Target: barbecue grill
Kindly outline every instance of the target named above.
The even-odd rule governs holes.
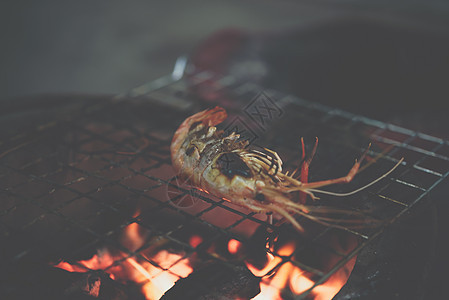
[[[0,156],[1,195],[0,228],[2,268],[0,292],[12,299],[39,294],[51,297],[60,293],[68,296],[78,284],[66,283],[67,272],[53,266],[63,262],[68,263],[80,273],[90,274],[89,288],[80,285],[85,297],[97,297],[92,284],[100,280],[103,286],[113,286],[118,295],[134,299],[143,298],[140,289],[162,274],[169,274],[173,283],[184,277],[174,288],[189,284],[190,273],[181,272],[176,268],[187,261],[193,275],[213,264],[231,268],[230,276],[244,276],[238,270],[246,259],[257,265],[256,254],[264,264],[268,254],[277,261],[264,276],[254,279],[270,286],[270,276],[287,264],[301,268],[310,284],[298,294],[289,286],[274,287],[284,299],[308,299],[316,294],[317,289],[343,268],[349,275],[359,254],[371,250],[370,246],[391,225],[405,218],[412,208],[426,201],[427,195],[449,175],[449,143],[445,140],[312,102],[249,82],[205,71],[192,71],[186,76],[170,75],[115,97],[43,97],[41,101],[21,101],[7,104],[2,108]],[[385,179],[354,195],[341,198],[325,195],[313,205],[326,205],[364,214],[368,220],[378,220],[365,226],[347,226],[342,229],[323,226],[296,216],[309,233],[302,236],[276,216],[268,223],[266,215],[259,215],[180,183],[172,169],[169,150],[172,134],[185,118],[198,111],[216,105],[224,106],[230,115],[221,128],[226,131],[237,131],[255,147],[263,146],[277,151],[284,161],[284,169],[293,170],[299,164],[301,155],[299,139],[303,136],[309,152],[317,135],[320,142],[310,172],[310,182],[344,175],[371,142],[366,164],[350,184],[327,187],[328,191],[347,192],[374,180],[404,158],[399,167]],[[102,273],[93,273],[83,262],[104,251],[117,254],[101,271],[106,273],[132,261],[156,271],[140,282],[120,281],[116,284]],[[142,238],[136,246],[120,236],[132,227]],[[162,249],[177,257],[167,265],[153,255]],[[207,87],[210,94],[216,92],[217,97],[204,99],[193,91],[212,81]],[[281,239],[295,242],[295,249],[287,254],[282,252]],[[230,243],[247,250],[243,258],[228,248]],[[168,297],[177,291],[169,285],[162,293]],[[192,284],[188,290],[203,292],[198,284]],[[267,246],[268,236],[278,237],[271,241],[274,246]],[[254,297],[256,290],[241,298]],[[232,279],[220,279],[224,285]],[[213,289],[217,283],[213,281],[208,288]]]

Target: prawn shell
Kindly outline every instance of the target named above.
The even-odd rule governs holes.
[[[214,157],[211,163],[208,164],[204,170],[200,179],[199,186],[203,189],[210,191],[212,190],[218,196],[225,198],[229,198],[235,196],[239,198],[251,198],[255,196],[256,192],[256,180],[253,174],[247,174],[241,173],[242,169],[241,168],[232,169],[232,164],[230,169],[223,169],[222,164],[220,162],[220,158],[227,153],[217,153]]]

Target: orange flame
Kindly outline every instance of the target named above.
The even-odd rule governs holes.
[[[155,254],[157,255],[151,259],[164,269],[157,268],[148,262],[145,262],[141,265],[135,261],[131,264],[139,271],[137,282],[146,282],[142,287],[142,291],[147,299],[158,299],[169,289],[173,286],[178,279],[186,277],[193,271],[189,264],[188,259],[182,259],[181,255],[171,253],[165,250],[163,250]]]
[[[114,255],[106,250],[101,250],[90,259],[80,261],[75,264],[71,264],[67,262],[61,262],[54,266],[71,272],[86,272],[90,270],[105,270],[113,280],[133,281],[141,285],[142,292],[148,300],[158,299],[169,289],[173,286],[176,281],[182,277],[187,277],[193,270],[190,265],[189,260],[178,254],[171,253],[166,250],[162,250],[156,253],[150,260],[161,268],[155,266],[148,261],[132,257],[127,258],[117,266],[113,266],[114,262],[127,256],[124,252]],[[122,243],[133,251],[139,248],[144,244],[144,240],[137,223],[132,223],[125,228]],[[193,238],[192,244],[201,243],[200,237]]]
[[[315,282],[307,277],[305,272],[298,267],[289,262],[282,263],[282,257],[289,257],[294,253],[296,245],[293,241],[282,246],[274,255],[269,252],[267,254],[268,263],[262,269],[258,269],[247,262],[246,264],[249,270],[256,276],[263,277],[260,286],[261,291],[257,296],[252,299],[256,300],[282,300],[281,291],[288,287],[292,293],[298,295],[312,288]],[[346,282],[355,263],[355,256],[346,266],[339,270],[324,283],[315,287],[312,291],[311,294],[315,300],[321,300],[332,299]],[[232,239],[228,241],[228,251],[232,254],[236,254],[242,245],[239,241]],[[279,267],[275,274],[266,278],[264,276],[277,267]]]
[[[141,286],[141,290],[147,300],[158,299],[180,279],[189,276],[193,271],[189,259],[180,254],[172,253],[166,250],[152,251],[150,257],[143,251],[139,252],[139,256],[129,257],[125,252],[112,253],[106,249],[102,249],[90,259],[71,264],[67,262],[61,262],[54,266],[72,272],[86,272],[90,270],[104,270],[112,279],[122,281],[132,281]],[[262,277],[260,285],[261,291],[253,300],[282,300],[281,291],[289,290],[294,294],[301,294],[314,286],[315,282],[308,277],[306,272],[290,262],[288,258],[293,255],[297,246],[293,240],[279,248],[276,252],[272,249],[266,253],[267,263],[260,270],[246,261],[247,268],[256,276]],[[331,299],[341,288],[345,283],[355,263],[355,256],[346,266],[338,271],[325,282],[312,290],[311,295],[315,300]],[[122,245],[134,252],[145,244],[148,234],[139,224],[134,222],[127,226],[124,231],[121,240]],[[243,244],[235,239],[229,239],[227,246],[229,253],[236,256],[243,248]],[[195,248],[203,242],[203,238],[198,235],[194,235],[189,238],[189,244]],[[273,269],[277,269],[275,273],[271,274]]]

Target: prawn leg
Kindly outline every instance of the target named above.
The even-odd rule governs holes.
[[[316,137],[315,143],[311,153],[309,157],[306,159],[305,149],[304,140],[305,139],[301,138],[302,158],[303,161],[301,165],[300,181],[303,183],[308,183],[308,179],[309,167],[316,152],[318,143],[318,138]],[[300,203],[304,203],[306,202],[307,194],[302,192],[300,194]]]
[[[362,162],[366,155],[366,154],[370,147],[370,144],[366,150],[365,150],[361,156],[355,163],[346,176],[345,176],[338,178],[320,181],[307,183],[301,182],[303,183],[301,187],[305,189],[311,189],[318,188],[334,184],[347,183],[351,182],[354,177],[358,171],[360,167],[361,162]]]
[[[256,200],[247,198],[246,199],[242,199],[234,198],[233,203],[240,205],[249,209],[257,213],[264,213],[269,214],[274,212],[279,214],[293,225],[299,232],[304,232],[304,229],[293,216],[289,213],[287,209],[285,209],[279,205],[275,204],[280,204],[279,201],[273,201],[273,199],[270,200],[271,203],[263,204]],[[296,203],[290,202],[294,205]]]

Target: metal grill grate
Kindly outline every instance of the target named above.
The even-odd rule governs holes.
[[[135,257],[177,277],[182,277],[171,269],[183,259],[199,253],[213,260],[227,260],[225,255],[208,251],[208,245],[232,238],[244,242],[248,240],[242,233],[246,228],[267,227],[276,232],[280,227],[266,223],[264,217],[237,207],[221,199],[215,199],[204,193],[180,186],[171,167],[169,148],[173,132],[186,117],[203,108],[219,104],[228,110],[230,117],[222,127],[226,130],[239,129],[253,144],[271,148],[279,152],[287,169],[294,169],[300,158],[299,139],[302,135],[310,145],[316,135],[320,138],[319,149],[310,170],[311,181],[342,176],[371,141],[369,165],[348,185],[329,187],[333,191],[348,191],[372,180],[393,166],[402,156],[406,159],[395,172],[382,181],[358,194],[342,199],[323,195],[318,205],[323,204],[369,212],[370,216],[387,220],[384,226],[345,230],[346,234],[355,236],[360,241],[354,249],[345,252],[322,243],[323,237],[334,233],[336,229],[322,227],[308,242],[339,257],[325,269],[294,256],[283,257],[283,263],[288,261],[315,275],[315,286],[321,284],[384,231],[387,225],[396,221],[420,201],[449,174],[449,146],[448,141],[310,102],[263,88],[255,84],[204,72],[174,81],[167,77],[114,98],[88,102],[79,99],[50,107],[45,111],[13,111],[2,117],[5,128],[0,146],[0,176],[2,201],[0,208],[0,238],[5,246],[2,256],[6,265],[17,265],[24,261],[42,261],[46,263],[62,257],[74,261],[92,254],[97,249],[106,247],[124,252],[128,255],[116,261],[109,267],[118,266],[129,257]],[[135,222],[140,229],[150,233],[146,243],[137,249],[130,249],[118,241],[119,232]],[[143,253],[161,242],[169,248],[182,253],[182,257],[170,266],[162,266]],[[194,247],[188,242],[193,233],[201,235],[202,243]],[[193,91],[203,90],[215,95],[209,100],[199,97]],[[41,271],[28,267],[27,280],[32,281]],[[18,282],[2,289],[11,292],[22,287]],[[175,201],[191,197],[192,205],[184,206]],[[296,249],[296,253],[303,251],[306,246]],[[17,114],[27,119],[18,120]],[[304,297],[312,288],[298,297]]]

